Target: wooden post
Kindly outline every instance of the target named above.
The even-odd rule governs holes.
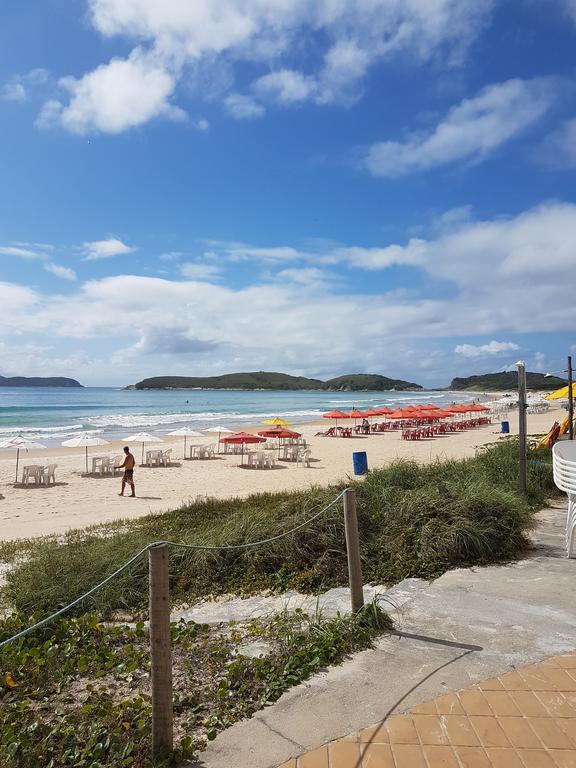
[[[518,372],[518,398],[519,420],[519,489],[521,493],[525,494],[527,490],[527,436],[526,413],[527,408],[526,401],[526,376],[525,365],[523,361],[517,362]]]
[[[149,549],[149,623],[151,666],[152,708],[152,751],[154,758],[163,750],[171,751],[173,747],[173,705],[172,682],[172,660],[170,626],[169,569],[169,546],[164,543]]]
[[[568,398],[569,408],[568,412],[569,416],[569,439],[574,440],[574,409],[573,386],[572,356],[568,356],[568,363],[567,367],[568,379]]]
[[[355,612],[361,609],[364,605],[362,572],[361,567],[357,518],[356,509],[356,495],[355,491],[351,489],[347,489],[344,494],[344,504],[345,532],[351,597],[352,611]]]

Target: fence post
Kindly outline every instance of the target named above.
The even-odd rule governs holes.
[[[518,398],[519,420],[519,489],[521,493],[526,494],[527,490],[527,415],[526,392],[526,376],[525,365],[523,361],[518,361],[517,365],[518,373]]]
[[[351,596],[352,611],[355,612],[361,609],[364,605],[362,572],[361,567],[357,518],[356,509],[356,492],[352,489],[347,489],[344,493],[344,505],[345,531],[348,565]]]
[[[166,543],[149,548],[149,623],[151,666],[152,710],[152,751],[154,758],[163,750],[173,750],[173,705],[172,682],[172,658],[170,628],[169,567],[169,547]]]

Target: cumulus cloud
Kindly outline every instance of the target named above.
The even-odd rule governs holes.
[[[66,78],[61,83],[70,93],[70,102],[62,107],[60,119],[66,129],[76,132],[97,130],[115,133],[142,124],[157,116],[179,118],[183,115],[172,103],[177,85],[198,72],[205,78],[207,67],[221,73],[222,66],[251,61],[255,69],[254,84],[248,90],[271,101],[287,104],[311,100],[319,104],[351,101],[359,96],[363,79],[372,64],[398,55],[417,64],[432,60],[451,66],[461,61],[471,43],[487,23],[495,0],[345,0],[339,3],[332,0],[282,0],[272,3],[261,0],[194,0],[88,0],[93,27],[106,37],[121,36],[138,43],[127,59],[114,59],[79,78]],[[224,97],[224,107],[233,117],[244,119],[262,116],[265,107],[249,93],[228,92]],[[312,70],[305,73],[291,64],[298,55]],[[317,64],[311,65],[305,50],[313,45],[318,52]]]
[[[119,239],[115,237],[111,237],[100,241],[85,242],[82,247],[82,250],[85,260],[94,260],[114,257],[120,255],[126,255],[135,251],[135,248],[127,245]]]
[[[463,160],[480,160],[521,133],[543,116],[556,100],[557,92],[554,81],[548,78],[540,78],[528,81],[516,79],[488,86],[474,97],[463,101],[457,106],[452,108],[432,132],[409,138],[406,142],[386,141],[372,145],[364,155],[362,165],[374,176],[396,177]]]
[[[196,262],[188,262],[181,265],[181,274],[186,277],[196,280],[209,280],[218,278],[221,274],[221,269],[218,265]]]
[[[41,68],[35,68],[24,74],[16,74],[9,79],[0,90],[0,100],[22,103],[28,100],[31,91],[47,82],[50,76],[48,70]]]
[[[454,348],[455,353],[468,358],[476,358],[494,356],[509,352],[520,350],[520,346],[512,342],[499,342],[494,340],[482,345],[461,344]]]
[[[558,170],[563,169],[569,170],[576,168],[576,118],[567,120],[547,137],[538,151],[537,159],[544,164]]]
[[[77,280],[76,272],[72,269],[67,267],[50,262],[43,267],[48,272],[59,278],[69,281],[73,281]]]

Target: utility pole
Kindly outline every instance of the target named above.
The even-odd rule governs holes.
[[[519,490],[524,495],[527,491],[527,437],[526,414],[527,407],[526,402],[526,373],[524,361],[518,361],[517,365],[518,371],[518,397],[519,419]]]
[[[569,418],[569,439],[574,440],[574,409],[573,386],[572,356],[568,356],[567,360],[568,386],[568,398],[569,408],[568,412]]]

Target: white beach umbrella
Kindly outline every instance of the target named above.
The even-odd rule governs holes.
[[[47,447],[40,443],[31,440],[21,435],[17,435],[0,443],[0,449],[12,449],[16,448],[16,477],[15,482],[17,482],[18,477],[19,455],[21,449],[26,450],[43,449]]]
[[[211,433],[218,433],[218,453],[220,453],[220,440],[221,434],[231,433],[232,435],[233,431],[223,426],[215,426],[204,429],[204,432]]]
[[[187,437],[203,437],[202,433],[185,426],[173,431],[166,434],[173,436],[184,436],[184,456],[186,456],[186,445]]]
[[[106,445],[110,442],[89,432],[85,431],[63,442],[60,445],[67,447],[85,447],[85,461],[86,473],[88,473],[88,447],[91,446]]]
[[[125,438],[124,439],[125,442],[133,442],[142,444],[142,456],[141,463],[144,464],[144,444],[147,442],[161,442],[162,438],[159,436],[144,432],[140,432]]]

